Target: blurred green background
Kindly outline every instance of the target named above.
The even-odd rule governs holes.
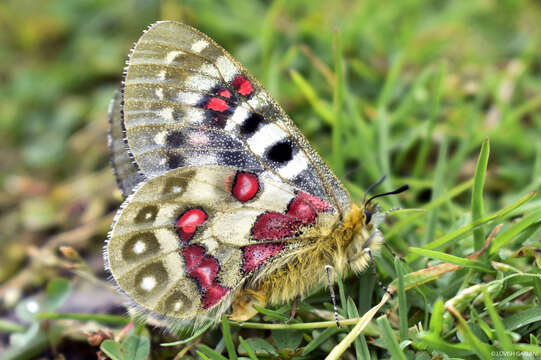
[[[445,173],[441,178],[442,192],[473,176],[477,154],[485,136],[491,139],[491,153],[485,189],[485,211],[494,211],[527,192],[538,188],[541,182],[541,70],[540,35],[541,3],[527,0],[433,1],[408,0],[396,1],[332,1],[310,0],[268,1],[209,1],[3,0],[0,4],[0,278],[1,314],[9,317],[14,306],[29,294],[41,293],[49,279],[71,273],[58,249],[62,245],[72,247],[84,257],[93,273],[103,278],[101,247],[121,198],[109,166],[106,140],[108,103],[119,84],[129,49],[148,25],[162,19],[180,20],[211,36],[250,70],[283,107],[359,199],[363,190],[385,172],[392,177],[387,186],[408,182],[413,188],[402,205],[410,208],[419,207],[430,198],[438,147],[444,142],[449,156]],[[342,117],[347,133],[341,149],[333,148],[332,129],[334,122],[333,94],[336,81],[334,40],[335,32],[340,40],[344,66],[344,91]],[[469,206],[469,198],[465,195],[449,206],[440,223],[450,225],[461,218],[461,205]],[[399,241],[418,245],[426,235],[422,220]]]

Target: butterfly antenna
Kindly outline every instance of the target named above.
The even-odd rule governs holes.
[[[365,204],[366,204],[366,200],[367,196],[374,188],[378,186],[386,179],[386,175],[383,175],[377,182],[369,186],[366,190],[363,199],[362,203]]]
[[[364,204],[366,206],[373,200],[379,197],[390,195],[398,194],[405,191],[409,189],[409,185],[407,184],[406,184],[392,191],[375,195],[369,198]]]
[[[331,267],[334,270],[333,266],[327,265],[325,267],[328,282],[330,290],[332,303],[333,303],[334,315],[335,321],[337,325],[337,328],[341,328],[338,317],[338,312],[336,304],[336,298],[334,290],[333,285],[330,278],[330,271]]]

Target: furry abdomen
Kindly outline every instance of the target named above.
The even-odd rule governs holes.
[[[278,261],[281,263],[270,273],[259,276],[260,281],[259,286],[255,286],[258,292],[262,293],[269,303],[276,304],[288,302],[298,297],[303,297],[319,284],[326,283],[325,265],[331,265],[342,277],[351,268],[357,271],[364,269],[368,263],[369,255],[364,251],[369,235],[368,229],[364,225],[364,218],[359,208],[354,204],[350,211],[345,214],[343,223],[326,237],[313,241],[309,246],[305,246]],[[370,242],[369,246],[373,251],[379,245],[374,242]]]

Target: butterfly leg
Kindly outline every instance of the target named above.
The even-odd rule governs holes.
[[[247,321],[259,312],[253,307],[256,306],[264,307],[266,304],[266,295],[264,291],[260,290],[244,289],[240,293],[235,299],[232,305],[233,312],[229,315],[229,319],[240,322]]]
[[[290,313],[290,318],[285,322],[287,323],[291,322],[294,318],[296,314],[297,305],[299,297],[297,295],[294,300],[292,305]]]

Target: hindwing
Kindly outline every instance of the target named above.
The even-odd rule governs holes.
[[[125,202],[116,217],[106,248],[106,259],[108,268],[119,287],[145,309],[174,318],[188,319],[204,317],[210,313],[223,313],[243,283],[256,278],[259,271],[272,272],[274,258],[308,245],[339,222],[337,210],[331,204],[265,174],[258,175],[239,168],[211,165],[172,169],[141,184]]]
[[[132,50],[125,75],[123,89],[123,122],[128,146],[138,168],[148,178],[161,175],[172,169],[191,166],[214,165],[231,166],[258,174],[266,173],[282,182],[319,198],[335,206],[341,215],[349,209],[351,201],[346,190],[311,147],[290,119],[251,74],[210,38],[187,25],[170,21],[153,24],[142,36]]]
[[[108,141],[110,152],[110,157],[111,163],[118,186],[125,199],[132,192],[136,185],[145,179],[144,176],[139,173],[137,168],[129,154],[123,132],[121,118],[121,98],[120,91],[116,91],[114,96],[110,103],[108,112],[109,120],[109,126]]]

